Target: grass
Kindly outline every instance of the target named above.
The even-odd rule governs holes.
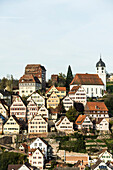
[[[94,143],[96,141],[92,140],[88,140],[85,142],[90,143]]]
[[[97,139],[96,142],[101,143],[105,143],[101,140]]]

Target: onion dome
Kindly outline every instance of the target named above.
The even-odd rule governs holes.
[[[104,62],[102,60],[100,56],[100,60],[97,62],[96,67],[106,67]]]

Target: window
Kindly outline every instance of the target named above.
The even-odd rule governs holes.
[[[39,146],[42,146],[42,143],[39,143]]]

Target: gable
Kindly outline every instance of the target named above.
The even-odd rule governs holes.
[[[58,91],[55,86],[53,86],[48,93],[50,93],[54,91],[54,92]]]
[[[32,117],[32,120],[28,123],[36,121],[41,121],[39,120],[46,122],[44,123],[48,123],[44,120],[46,119],[43,119],[43,117],[37,114],[33,119]]]
[[[30,144],[30,148],[31,147],[37,143],[38,145],[38,143],[42,143],[42,146],[43,144],[46,148],[47,146],[47,144],[42,140],[40,139],[42,138],[36,138],[38,139],[34,139],[36,140],[34,141]]]
[[[38,112],[44,112],[48,111],[46,107],[43,105],[42,106],[39,110]]]
[[[73,100],[69,98],[71,97],[67,96],[63,99],[63,102],[66,101],[68,102],[69,101],[73,103]]]
[[[18,170],[30,170],[24,163]]]
[[[12,126],[15,125],[19,126],[19,125],[13,117],[11,116],[7,121],[5,124],[6,125]],[[10,123],[14,123],[15,124],[10,124]]]
[[[23,102],[20,97],[16,97],[10,108],[14,106],[16,106],[16,104],[19,104],[17,106],[20,105],[18,106],[22,106],[26,107],[24,103]]]

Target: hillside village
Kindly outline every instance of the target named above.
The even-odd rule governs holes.
[[[14,88],[12,84],[10,89],[5,87],[0,89],[0,162],[1,170],[23,170],[46,169],[52,169],[56,170],[65,169],[81,169],[79,170],[88,169],[96,170],[99,169],[113,169],[113,116],[112,103],[113,99],[111,94],[109,98],[109,95],[112,84],[112,76],[107,78],[106,66],[101,57],[96,64],[96,74],[81,73],[83,74],[77,73],[73,76],[70,65],[68,68],[67,77],[63,76],[63,74],[58,75],[53,73],[50,80],[46,83],[46,68],[40,64],[29,64],[25,67],[25,71],[18,81],[18,88]],[[109,87],[107,86],[111,83]]]

